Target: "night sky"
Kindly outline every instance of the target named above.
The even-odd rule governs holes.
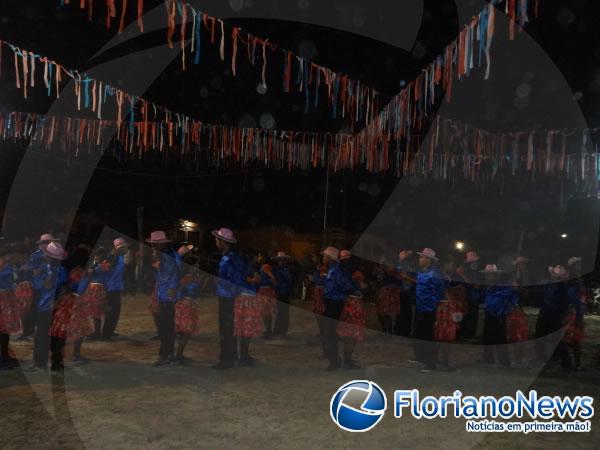
[[[326,172],[273,171],[260,166],[208,169],[198,174],[149,156],[145,161],[119,161],[106,156],[95,169],[75,160],[68,162],[59,154],[32,154],[26,165],[32,183],[23,194],[23,208],[31,210],[26,223],[3,230],[9,235],[37,234],[59,224],[63,204],[75,204],[80,213],[95,212],[103,225],[135,237],[135,210],[144,205],[147,228],[168,226],[179,217],[196,219],[206,227],[227,225],[235,229],[280,225],[298,232],[322,232]],[[559,182],[516,179],[494,184],[446,183],[371,174],[361,170],[330,175],[327,226],[347,230],[350,247],[364,232],[389,241],[392,246],[431,246],[443,253],[454,239],[462,239],[490,258],[516,251],[516,229],[527,228],[524,251],[555,263],[575,253],[585,254],[587,266],[593,266],[598,234],[598,200],[594,198],[561,198]],[[267,94],[258,94],[259,72],[240,62],[238,76],[233,78],[229,64],[219,61],[217,47],[203,49],[203,64],[182,74],[178,57],[169,64],[143,92],[137,92],[136,73],[154,62],[157,46],[165,46],[165,30],[122,37],[117,46],[97,56],[99,51],[116,33],[105,29],[102,14],[89,24],[77,6],[59,8],[54,1],[4,1],[0,11],[1,38],[52,57],[66,66],[86,70],[126,55],[122,70],[106,72],[106,81],[207,122],[249,126],[272,126],[276,128],[335,132],[349,129],[343,120],[330,120],[326,107],[304,115],[302,94],[284,94],[281,88],[281,63],[273,59]],[[226,21],[254,34],[266,37],[321,64],[346,73],[381,91],[383,99],[389,99],[448,43],[470,16],[480,10],[484,2],[425,0],[403,8],[376,1],[332,1],[300,0],[286,5],[287,11],[275,0],[190,2],[209,13],[231,18]],[[452,103],[440,107],[439,114],[494,131],[600,126],[600,36],[597,30],[600,2],[574,0],[541,2],[541,13],[514,42],[507,41],[507,27],[499,20],[492,50],[492,78],[485,82],[480,70],[458,85]],[[24,102],[10,80],[0,80],[1,107],[6,110],[45,112],[50,105],[43,92]],[[0,205],[8,200],[24,149],[3,142],[0,167]],[[92,175],[85,192],[74,192],[75,181]],[[567,242],[557,237],[565,231],[570,236]],[[146,1],[147,9],[162,1]],[[295,18],[284,21],[272,17]]]

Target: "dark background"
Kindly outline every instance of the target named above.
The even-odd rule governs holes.
[[[554,260],[597,248],[597,198],[576,196],[559,199],[560,183],[546,180],[509,179],[497,184],[448,183],[402,179],[359,171],[332,174],[329,181],[328,226],[347,231],[349,243],[372,225],[373,219],[398,198],[397,228],[402,235],[393,244],[415,247],[427,245],[444,251],[452,240],[461,238],[490,256],[516,249],[514,232],[520,225],[529,229],[523,251],[548,249],[548,260]],[[287,228],[296,232],[321,233],[323,225],[325,171],[273,171],[257,165],[245,168],[234,167],[208,168],[197,173],[152,156],[143,161],[118,161],[109,156],[102,158],[78,206],[80,215],[93,213],[99,225],[110,227],[131,236],[136,236],[136,207],[144,206],[147,232],[154,228],[171,226],[178,217],[198,220],[206,230],[223,224],[236,229],[272,226]],[[346,14],[358,29],[354,33],[298,22],[238,18],[226,20],[258,36],[268,37],[280,45],[377,88],[387,100],[401,89],[402,80],[410,80],[454,38],[464,22],[453,1],[425,0],[419,30],[411,48],[403,49],[359,35],[362,22],[381,27],[382,35],[394,33],[401,25],[396,12],[375,14],[367,2],[331,2],[331,14],[343,21]],[[228,59],[219,62],[217,46],[211,48],[204,40],[202,65],[182,73],[177,57],[146,92],[136,92],[160,104],[208,122],[257,126],[270,114],[276,128],[335,132],[348,129],[349,123],[330,119],[327,107],[304,115],[302,93],[284,94],[280,88],[280,62],[275,59],[269,63],[269,91],[263,96],[255,91],[261,75],[240,57],[237,78],[232,77]],[[565,86],[559,86],[533,58],[529,67],[516,57],[513,64],[503,64],[520,45],[519,39],[508,44],[506,26],[497,25],[493,54],[492,79],[485,83],[481,70],[459,86],[445,114],[495,132],[580,126],[580,120],[562,113],[558,96],[564,96]],[[124,43],[94,58],[99,49],[115,35],[116,28],[106,31],[103,14],[97,14],[89,24],[76,4],[61,9],[54,1],[19,2],[8,0],[0,8],[1,38],[51,57],[65,66],[84,70],[126,54],[134,64],[146,64],[147,53],[138,57],[141,50],[165,44],[165,29],[142,36],[133,32]],[[600,36],[597,29],[600,4],[592,0],[541,2],[541,15],[525,28],[564,77],[572,97],[567,100],[577,104],[590,127],[600,123]],[[83,161],[66,161],[61,153],[37,154],[39,165],[32,173],[56,188],[57,195],[69,195],[69,184],[80,174]],[[42,91],[24,102],[10,78],[0,80],[1,108],[8,110],[45,112],[50,103]],[[17,145],[2,143],[0,159],[0,207],[7,198],[24,150]],[[20,233],[37,234],[48,229],[65,232],[60,220],[61,211],[51,211],[42,221],[25,224]],[[531,90],[526,102],[516,102],[515,91],[526,80]],[[106,81],[135,93],[119,73],[111,73]],[[478,12],[482,3],[472,2],[472,13]],[[539,215],[542,211],[553,217],[550,223]],[[310,8],[314,5],[298,2],[298,8]],[[146,1],[147,9],[161,1]],[[254,0],[252,7],[264,7],[260,1]],[[568,231],[568,241],[557,237]],[[402,188],[402,196],[391,195]]]

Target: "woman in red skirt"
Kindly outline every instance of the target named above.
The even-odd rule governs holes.
[[[187,247],[187,251],[184,251],[182,276],[180,280],[179,299],[175,306],[175,332],[179,337],[179,341],[175,357],[175,363],[182,365],[191,364],[191,359],[184,356],[185,349],[191,337],[199,335],[200,329],[199,300],[203,287],[201,283],[198,265],[198,258],[190,254],[191,249]]]
[[[110,270],[110,264],[107,259],[107,253],[105,249],[101,247],[95,251],[92,267],[88,271],[88,275],[89,283],[82,294],[88,307],[90,308],[94,327],[94,332],[90,338],[97,339],[101,338],[102,323],[105,317],[107,296],[106,291],[106,286]]]
[[[1,248],[0,255],[0,367],[15,367],[19,362],[9,354],[9,346],[10,336],[21,332],[21,321],[20,306],[14,294],[14,267],[10,262],[5,248]]]
[[[62,368],[64,364],[64,348],[67,341],[73,342],[74,347],[73,356],[73,362],[80,363],[88,360],[81,356],[81,349],[84,338],[93,334],[92,316],[92,312],[84,297],[76,292],[84,292],[86,287],[87,283],[83,276],[83,269],[79,268],[75,268],[70,272],[68,284],[63,292],[59,295],[55,305],[50,334],[52,340],[53,356],[52,364],[55,369]]]
[[[313,277],[314,286],[313,293],[313,313],[316,319],[319,331],[319,336],[323,353],[327,357],[326,347],[325,334],[325,312],[324,293],[325,281],[332,263],[338,261],[339,255],[339,250],[333,247],[327,247],[322,253],[322,262],[315,271]]]
[[[394,331],[394,320],[400,315],[401,289],[397,279],[393,273],[395,269],[389,268],[380,274],[382,286],[379,291],[377,302],[377,313],[384,333],[392,335]]]
[[[273,286],[276,282],[276,281],[271,264],[263,264],[259,272],[261,280],[258,290],[258,294],[259,300],[262,304],[262,312],[265,329],[263,336],[266,339],[273,339],[273,319],[277,313],[277,294]]]
[[[252,274],[251,268],[239,268],[247,272],[241,275],[240,279],[245,279],[244,285],[239,287],[239,293],[235,299],[234,304],[234,336],[238,338],[240,346],[239,365],[251,366],[256,362],[249,354],[249,348],[251,339],[261,336],[263,331],[262,314],[262,305],[257,295],[257,287],[261,279],[258,273]]]

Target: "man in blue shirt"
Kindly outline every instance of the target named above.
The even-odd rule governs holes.
[[[324,285],[324,289],[325,317],[329,320],[326,320],[324,328],[324,339],[327,356],[329,360],[329,366],[327,370],[332,371],[341,367],[341,362],[338,347],[338,339],[336,329],[340,319],[346,300],[349,295],[360,295],[359,287],[352,279],[349,267],[348,268],[349,260],[341,261],[333,257],[337,255],[328,254],[327,256],[333,261],[330,266]]]
[[[277,315],[274,327],[273,338],[285,338],[289,328],[289,309],[290,295],[293,283],[293,277],[289,268],[289,264],[291,257],[283,252],[278,252],[277,256],[272,259],[278,264],[274,267],[273,272],[275,279],[274,287],[277,294],[278,306]]]
[[[113,248],[110,260],[110,269],[106,277],[106,303],[105,320],[102,332],[103,339],[109,340],[116,335],[115,331],[119,322],[122,298],[124,287],[125,255],[129,249],[129,244],[122,238],[118,238],[113,241]]]
[[[506,342],[506,319],[508,314],[514,307],[518,306],[518,295],[516,290],[511,286],[503,286],[499,285],[500,279],[502,272],[493,264],[488,264],[482,272],[485,276],[485,280],[488,287],[484,291],[484,306],[485,314],[483,336],[484,351],[483,358],[484,362],[494,364],[497,355],[498,362],[506,367],[510,367],[509,359],[507,350],[505,346]]]
[[[415,331],[414,329],[415,345],[414,350],[416,360],[426,365],[426,370],[432,370],[436,368],[437,358],[437,345],[432,342],[422,342],[424,341],[434,341],[434,330],[437,308],[438,305],[445,295],[445,282],[441,273],[437,265],[439,261],[434,250],[426,248],[421,252],[417,252],[420,271],[417,276],[416,297]]]
[[[58,242],[59,240],[49,233],[44,233],[37,242],[38,247],[28,258],[26,262],[20,269],[20,275],[21,281],[28,281],[32,283],[33,295],[30,310],[25,312],[22,320],[23,328],[22,336],[18,340],[23,340],[27,339],[33,335],[35,330],[36,312],[36,308],[42,286],[43,272],[43,267],[46,263],[44,255],[44,252],[48,244],[52,242]]]
[[[249,268],[239,255],[233,250],[233,246],[237,241],[232,230],[225,228],[212,231],[217,248],[222,254],[218,269],[217,293],[219,304],[219,323],[220,351],[219,362],[212,367],[218,370],[231,369],[236,359],[236,341],[234,335],[234,302],[240,291],[246,284],[246,279],[249,273]]]
[[[158,319],[158,329],[160,341],[159,356],[154,365],[156,367],[162,367],[171,364],[174,360],[175,332],[175,305],[177,298],[180,277],[181,259],[179,255],[170,245],[172,241],[168,239],[164,231],[154,231],[146,242],[152,245],[153,249],[157,253],[156,294],[159,306]]]
[[[42,282],[39,296],[37,302],[33,356],[34,364],[33,369],[46,369],[48,364],[50,345],[50,338],[49,334],[51,325],[55,299],[60,295],[60,291],[65,287],[68,282],[68,275],[61,263],[68,256],[60,244],[56,242],[51,242],[44,250],[44,265],[42,266],[41,277]]]

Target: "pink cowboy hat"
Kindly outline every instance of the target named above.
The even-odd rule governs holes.
[[[497,273],[495,274],[502,273],[502,270],[498,269],[497,265],[493,264],[487,264],[484,269],[485,270],[480,271],[481,273],[492,274]]]
[[[417,255],[426,257],[435,261],[439,261],[438,257],[436,256],[436,252],[433,250],[429,248],[425,248],[422,252],[417,252]]]
[[[42,234],[40,238],[37,242],[37,244],[47,243],[54,242],[58,242],[61,240],[48,233],[44,233],[46,234]]]
[[[399,260],[402,261],[409,257],[413,252],[414,251],[408,250],[403,250],[399,252],[398,257]]]
[[[530,259],[526,258],[522,256],[518,256],[515,260],[516,261],[513,261],[512,265],[516,265],[524,263],[530,262]]]
[[[44,250],[44,255],[52,259],[59,260],[63,260],[67,258],[67,253],[59,243],[54,241],[48,244]]]
[[[146,240],[146,242],[152,244],[157,244],[170,243],[173,241],[169,239],[168,239],[165,232],[158,230],[160,231],[155,231],[151,232],[150,238]]]
[[[113,246],[118,250],[121,248],[129,246],[130,244],[126,242],[124,238],[115,238],[113,242]]]
[[[477,253],[478,252],[472,251],[468,251],[466,254],[465,264],[466,263],[470,263],[475,262],[480,260],[480,258]]]
[[[568,271],[561,265],[556,265],[558,266],[553,266],[549,267],[549,270],[550,274],[556,278],[563,279],[567,278],[569,275]]]
[[[351,252],[348,250],[341,250],[339,256],[339,260],[342,261],[350,259],[352,256]]]
[[[276,256],[273,257],[274,260],[283,259],[291,259],[291,256],[286,254],[286,253],[282,251],[278,251],[280,252],[277,252]]]
[[[330,246],[325,249],[322,253],[322,255],[326,256],[335,261],[339,260],[340,253],[338,249],[334,247]]]
[[[179,256],[183,257],[184,256],[191,252],[194,248],[194,245],[184,245],[180,247],[177,252],[178,252]]]
[[[231,244],[235,244],[237,243],[237,239],[236,239],[232,230],[227,228],[222,228],[218,230],[213,230],[211,233],[214,237],[218,239]]]

